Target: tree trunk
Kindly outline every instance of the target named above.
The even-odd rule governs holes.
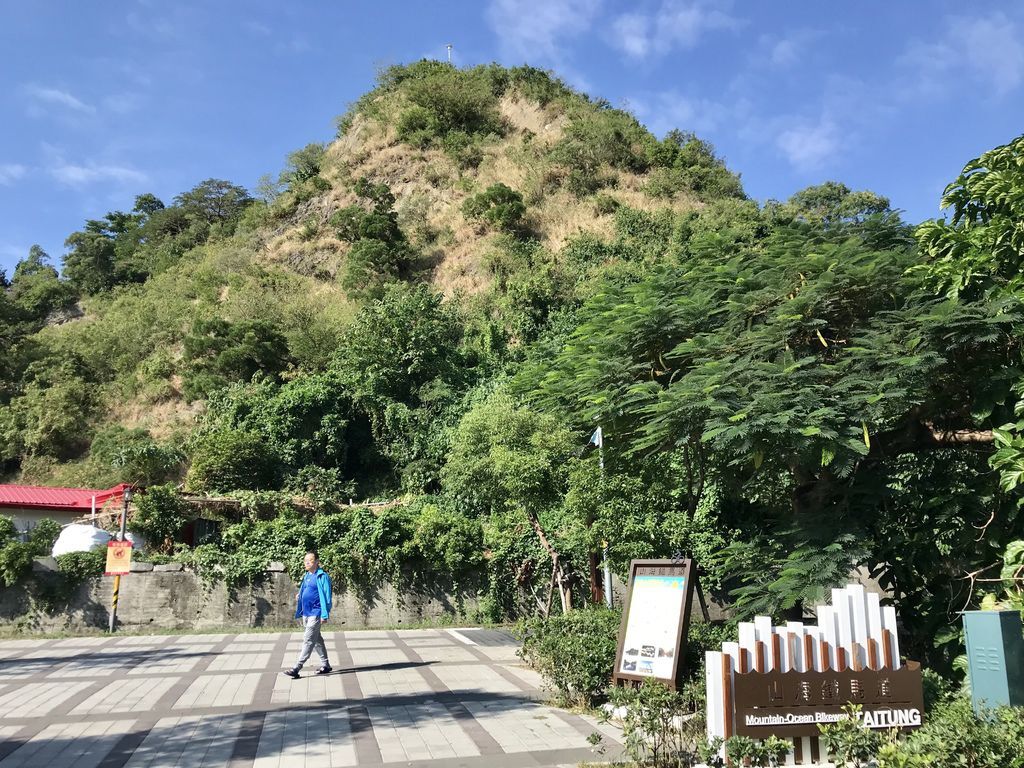
[[[590,598],[592,603],[599,605],[603,602],[604,598],[599,566],[599,554],[594,551],[590,551],[588,556],[590,591]]]
[[[551,558],[564,613],[572,610],[572,584],[574,575],[571,569],[561,559],[558,553],[551,544],[542,527],[538,518],[533,512],[527,511],[526,514],[540,542]]]

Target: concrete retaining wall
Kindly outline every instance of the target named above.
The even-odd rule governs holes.
[[[222,583],[208,585],[193,573],[182,571],[138,572],[122,577],[118,611],[118,626],[128,630],[165,629],[190,629],[205,630],[223,627],[294,627],[296,583],[284,572],[269,572],[259,585],[230,590]],[[338,629],[375,628],[451,618],[474,618],[479,606],[476,594],[448,594],[442,591],[398,591],[388,583],[362,593],[339,589],[334,592],[330,623]],[[79,588],[65,610],[54,615],[32,610],[26,586],[22,584],[0,590],[0,626],[17,624],[36,631],[74,631],[107,627],[113,580],[110,576],[90,580]],[[53,576],[37,572],[32,579],[45,580]]]

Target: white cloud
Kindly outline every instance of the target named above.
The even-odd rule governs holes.
[[[144,173],[129,167],[119,165],[90,163],[82,164],[71,163],[60,160],[56,160],[47,170],[58,182],[67,186],[80,187],[95,183],[109,181],[125,184],[141,184],[147,182],[148,178]]]
[[[243,27],[248,31],[254,35],[262,37],[268,37],[272,35],[272,29],[267,25],[254,20],[248,20],[244,22]]]
[[[9,185],[23,177],[28,170],[26,166],[19,164],[0,164],[0,185]]]
[[[37,109],[46,106],[56,106],[78,112],[91,114],[96,112],[94,107],[82,101],[69,92],[63,90],[30,84],[26,86],[26,91]]]
[[[487,12],[487,21],[498,36],[501,47],[506,56],[531,62],[540,61],[557,64],[563,63],[563,41],[567,38],[579,36],[588,30],[600,8],[601,0],[549,0],[543,3],[532,0],[492,0]]]
[[[1001,11],[985,17],[951,17],[946,20],[943,33],[935,40],[912,40],[898,62],[905,74],[897,88],[901,96],[908,98],[922,95],[933,96],[945,93],[956,94],[956,82],[965,76],[976,82],[981,82],[999,96],[1003,96],[1017,89],[1024,80],[1024,44],[1021,37],[1024,31]]]
[[[721,103],[706,99],[689,97],[673,90],[658,93],[632,101],[631,105],[638,118],[655,134],[662,135],[674,128],[704,134],[714,131],[739,110],[735,107],[729,107]]]
[[[781,131],[776,138],[776,145],[795,168],[801,171],[810,171],[820,167],[825,160],[835,154],[840,145],[840,135],[837,125],[827,116],[816,122],[803,122]]]
[[[609,42],[632,58],[643,59],[653,55],[663,55],[676,48],[693,48],[707,31],[722,29],[736,29],[741,22],[726,11],[721,3],[716,6],[704,0],[664,0],[659,8],[651,13],[633,12],[620,15],[612,23]]]
[[[799,60],[799,45],[797,40],[793,38],[787,38],[777,41],[772,45],[769,54],[769,61],[775,66],[783,67],[791,65],[795,63]]]
[[[651,44],[650,26],[651,18],[642,14],[632,13],[623,15],[615,19],[612,25],[613,43],[628,55],[638,58],[643,58],[648,54]]]
[[[139,94],[126,92],[113,94],[104,97],[102,104],[105,110],[115,114],[122,115],[137,111],[142,105],[143,99]]]

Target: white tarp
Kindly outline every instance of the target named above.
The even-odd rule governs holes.
[[[54,557],[73,552],[83,552],[107,546],[108,541],[114,536],[106,530],[85,524],[70,524],[63,527],[53,547],[52,556]],[[126,531],[126,539],[133,543],[133,548],[137,550],[142,548],[144,543],[141,537]]]
[[[71,524],[64,527],[61,531],[53,546],[52,554],[54,557],[73,552],[82,552],[105,546],[111,537],[110,533],[100,528],[83,524]]]

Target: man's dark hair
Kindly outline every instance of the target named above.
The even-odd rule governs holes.
[[[319,560],[319,555],[317,550],[315,549],[310,549],[306,551],[306,555],[312,554],[316,560]]]

